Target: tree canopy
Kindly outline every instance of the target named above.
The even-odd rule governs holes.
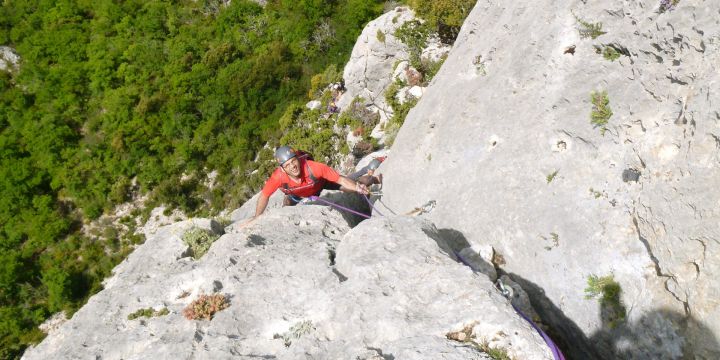
[[[18,357],[26,346],[43,338],[37,326],[56,310],[74,311],[94,292],[101,288],[100,280],[142,239],[110,229],[99,234],[81,233],[82,225],[130,199],[132,194],[150,193],[148,205],[161,204],[182,208],[186,213],[206,212],[242,202],[248,194],[239,189],[249,186],[248,176],[258,165],[252,161],[265,143],[282,136],[278,121],[289,107],[305,99],[312,77],[330,66],[342,67],[364,24],[381,13],[383,1],[355,0],[273,0],[263,7],[249,0],[233,0],[228,6],[221,0],[179,1],[137,0],[29,0],[4,2],[0,10],[0,44],[14,47],[21,58],[20,71],[0,72],[0,358]],[[208,190],[201,180],[211,171],[217,171],[217,186]]]

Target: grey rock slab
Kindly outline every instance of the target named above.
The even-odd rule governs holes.
[[[121,264],[106,288],[91,298],[87,304],[36,347],[26,350],[25,359],[71,359],[86,358],[119,359],[191,358],[204,359],[233,358],[317,359],[394,357],[411,359],[432,358],[442,359],[487,358],[484,354],[470,346],[447,339],[444,335],[473,323],[476,335],[520,358],[549,359],[550,355],[539,335],[513,312],[506,299],[499,295],[487,278],[456,262],[442,251],[442,240],[430,222],[408,218],[384,218],[363,222],[352,231],[339,212],[331,208],[310,205],[282,208],[265,214],[249,226],[226,233],[213,243],[208,253],[198,260],[177,257],[182,251],[178,237],[193,226],[213,227],[210,221],[193,220],[164,227]],[[183,317],[183,309],[199,294],[224,293],[231,306],[215,314],[212,320],[189,320]],[[144,308],[169,309],[169,315],[129,320],[127,315]]]
[[[414,14],[408,7],[397,7],[374,20],[366,25],[353,48],[349,61],[344,70],[343,75],[346,91],[337,103],[340,108],[346,108],[354,98],[359,96],[364,98],[368,104],[372,104],[382,112],[393,112],[386,103],[384,97],[385,90],[393,80],[392,75],[397,61],[409,58],[405,45],[394,36],[395,30],[406,22],[415,19]],[[384,42],[377,38],[379,33],[384,34]]]
[[[454,260],[454,256],[442,250],[448,246],[431,223],[414,218],[402,217],[383,217],[363,222],[345,237],[337,249],[337,270],[348,278],[341,286],[339,297],[334,311],[336,317],[345,319],[342,333],[345,340],[352,339],[375,348],[386,349],[388,340],[418,338],[417,348],[422,348],[422,336],[434,335],[440,340],[449,332],[461,330],[464,326],[476,323],[474,333],[479,341],[486,340],[491,346],[507,349],[510,354],[518,358],[551,358],[549,351],[538,334],[516,314],[505,298],[500,295],[486,276],[474,273],[470,268]]]
[[[12,71],[18,69],[18,65],[20,61],[20,57],[12,47],[4,46],[0,46],[0,71]]]
[[[437,201],[433,211],[423,215],[441,227],[460,231],[471,245],[492,245],[503,259],[502,269],[526,290],[540,315],[575,348],[574,357],[670,358],[685,357],[712,358],[720,357],[720,305],[715,300],[720,289],[717,278],[720,259],[709,255],[720,245],[718,205],[720,201],[720,113],[717,108],[720,75],[716,68],[720,52],[720,16],[715,2],[680,2],[674,10],[662,13],[646,2],[586,3],[582,1],[545,1],[521,2],[479,1],[466,21],[446,62],[415,108],[411,110],[393,145],[393,156],[384,163],[384,204],[396,213],[408,213],[431,199]],[[628,318],[618,327],[612,327],[598,301],[583,298],[589,275],[612,275],[622,288],[620,297]],[[591,93],[606,91],[612,113],[604,132],[590,123]],[[596,39],[581,39],[574,14],[588,23],[602,23],[605,33]],[[623,53],[617,61],[606,60],[595,49],[612,45]],[[664,339],[659,347],[631,339]],[[574,45],[574,55],[565,51]]]

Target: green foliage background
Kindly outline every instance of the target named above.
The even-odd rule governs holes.
[[[332,65],[341,69],[364,24],[382,12],[382,1],[360,0],[275,0],[262,7],[250,1],[234,0],[226,7],[218,0],[180,1],[129,0],[120,2],[107,0],[28,0],[3,2],[0,12],[0,44],[14,47],[22,59],[19,72],[0,72],[0,358],[17,358],[26,346],[43,338],[37,326],[53,312],[63,310],[73,313],[91,294],[102,288],[100,282],[140,239],[110,231],[96,237],[80,233],[81,225],[131,198],[132,193],[151,193],[147,206],[163,203],[191,213],[232,206],[243,202],[257,184],[247,177],[258,165],[252,161],[266,141],[277,141],[283,134],[278,121],[288,108],[305,99],[312,77]],[[217,186],[210,191],[201,182],[211,170],[218,170]]]

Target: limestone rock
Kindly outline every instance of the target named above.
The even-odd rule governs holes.
[[[384,203],[397,213],[405,213],[432,199],[438,204],[427,217],[441,227],[462,232],[470,244],[492,245],[503,259],[502,268],[527,291],[536,310],[573,348],[571,358],[720,358],[720,284],[720,258],[711,255],[720,252],[720,150],[720,115],[716,93],[720,93],[720,76],[714,64],[720,63],[720,13],[714,3],[681,1],[672,11],[660,12],[648,2],[519,1],[480,1],[467,19],[451,52],[421,101],[410,112],[395,141],[391,158],[384,165]],[[612,275],[622,289],[619,298],[628,315],[619,325],[607,321],[607,308],[583,297],[589,275]],[[604,126],[591,125],[591,93],[606,94],[612,114]],[[576,17],[587,23],[602,23],[603,34],[595,39],[581,37],[578,29],[583,27]],[[613,62],[601,54],[608,46],[621,55]]]
[[[311,110],[316,110],[321,108],[322,104],[320,101],[316,100],[312,100],[306,104],[306,108],[310,109]]]
[[[0,71],[8,71],[17,70],[20,60],[20,58],[13,48],[6,46],[0,46]]]
[[[350,59],[343,73],[344,82],[347,90],[336,104],[341,108],[347,107],[355,97],[360,96],[377,107],[381,112],[389,110],[384,98],[384,91],[393,80],[392,76],[394,69],[395,61],[409,58],[405,45],[394,36],[395,30],[407,21],[414,19],[413,11],[405,7],[399,7],[384,14],[366,25],[356,43],[352,51]],[[379,33],[384,34],[384,42],[377,38]]]
[[[409,66],[409,61],[405,60],[403,60],[398,63],[393,72],[392,78],[394,82],[395,81],[398,80],[405,83],[408,83],[407,70],[409,69],[410,65]]]
[[[186,215],[178,209],[174,209],[169,215],[165,215],[165,207],[163,206],[153,208],[148,219],[145,223],[137,229],[137,232],[144,234],[146,238],[148,238],[156,233],[160,227],[188,219]]]
[[[517,358],[550,359],[550,354],[541,337],[517,315],[488,279],[454,260],[444,250],[444,240],[431,223],[416,218],[398,217],[368,220],[351,230],[339,212],[323,206],[295,206],[268,212],[251,225],[227,233],[214,242],[208,253],[198,260],[183,256],[182,233],[195,226],[214,227],[211,221],[191,220],[163,227],[115,269],[112,280],[68,321],[36,347],[25,352],[24,359],[124,358],[145,359],[168,358],[253,358],[262,357],[282,359],[363,358],[444,359],[486,358],[478,349],[444,338],[447,333],[470,324],[476,339],[507,350],[508,354]],[[188,320],[182,316],[183,308],[202,293],[222,293],[231,306],[215,314],[212,320]],[[129,320],[127,315],[144,308],[168,308],[168,315]]]
[[[463,263],[465,263],[473,269],[481,273],[487,275],[491,282],[497,280],[497,275],[496,271],[494,267],[491,263],[487,261],[478,253],[473,250],[472,247],[468,247],[461,250],[457,255]]]
[[[407,92],[408,92],[408,94],[418,99],[422,97],[425,88],[416,85],[409,88]]]
[[[61,311],[53,315],[40,325],[37,327],[42,331],[47,334],[53,332],[57,329],[64,323],[68,320],[65,311]]]
[[[438,37],[433,36],[429,39],[426,47],[422,50],[421,54],[421,58],[434,62],[440,61],[445,58],[451,49],[451,45],[443,44]]]

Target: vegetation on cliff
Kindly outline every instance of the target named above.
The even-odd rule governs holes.
[[[162,1],[27,1],[5,2],[0,9],[0,44],[13,46],[23,59],[18,73],[0,73],[0,305],[0,358],[17,357],[27,345],[43,338],[37,326],[53,312],[64,309],[73,312],[92,293],[102,288],[100,282],[140,239],[110,229],[95,235],[80,233],[81,225],[139,194],[151,194],[146,206],[163,203],[189,213],[233,206],[245,200],[252,190],[245,183],[257,152],[268,139],[281,137],[278,122],[288,105],[305,97],[312,77],[332,64],[341,68],[364,24],[382,11],[382,1],[348,0],[281,0],[269,2],[264,8],[251,1],[234,0],[228,5],[219,0],[166,2]],[[217,171],[216,185],[210,190],[204,183],[207,173]]]
[[[0,358],[17,358],[27,346],[45,337],[37,327],[53,313],[63,310],[70,315],[102,287],[101,281],[143,238],[134,234],[139,208],[118,221],[87,231],[89,222],[113,211],[115,207],[146,194],[145,209],[163,204],[191,215],[204,215],[215,210],[235,207],[251,196],[262,183],[272,156],[264,145],[287,141],[297,142],[321,158],[336,153],[330,143],[338,142],[330,124],[301,107],[308,97],[324,96],[323,87],[337,79],[364,24],[382,12],[383,0],[274,0],[263,7],[249,0],[213,0],[169,2],[156,0],[145,1],[30,0],[4,3],[0,9],[0,44],[14,47],[22,58],[19,69],[0,73],[0,332]],[[463,0],[461,8],[453,9],[450,1],[428,2],[407,1],[434,30],[455,35],[475,0]],[[308,133],[308,122],[323,128]],[[211,171],[216,174],[210,187],[207,180]]]

